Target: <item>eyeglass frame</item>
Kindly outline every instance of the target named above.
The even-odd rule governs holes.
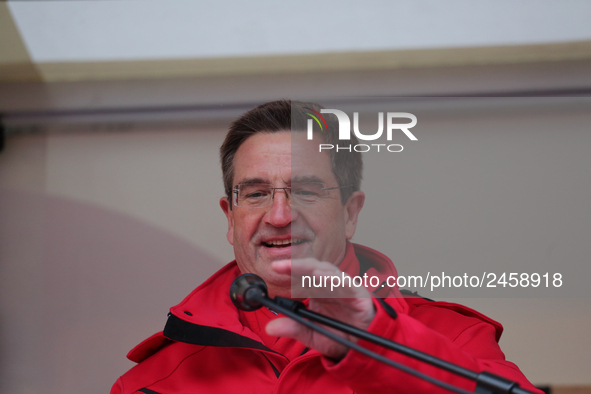
[[[272,190],[270,202],[274,202],[274,197],[276,189],[281,189],[285,192],[287,200],[290,206],[292,206],[291,189],[293,188],[291,186],[281,187],[275,187],[268,183],[260,182],[262,183],[255,183],[253,184],[265,185],[269,185],[269,190]],[[252,185],[249,183],[240,183],[233,186],[232,191],[232,202],[231,206],[235,206],[240,208],[244,208],[246,206],[238,206],[238,199],[239,187],[243,185]],[[321,188],[322,191],[341,189],[351,187],[354,185],[348,185],[346,186],[339,186],[327,188]],[[267,208],[273,204],[267,202],[267,205],[262,206],[258,207],[254,207],[250,206],[249,208],[254,209],[258,209]],[[289,195],[287,189],[290,189]]]

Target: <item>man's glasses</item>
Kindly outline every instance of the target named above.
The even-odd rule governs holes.
[[[340,186],[327,188],[323,183],[317,182],[306,182],[304,183],[294,183],[289,187],[273,187],[273,185],[265,183],[247,183],[234,186],[232,195],[233,205],[238,207],[255,208],[268,208],[272,203],[276,190],[283,190],[290,205],[302,206],[311,205],[321,202],[332,190],[349,187],[351,186]]]

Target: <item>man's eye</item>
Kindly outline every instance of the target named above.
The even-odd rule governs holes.
[[[245,198],[252,199],[256,199],[263,198],[269,194],[268,192],[264,191],[252,191],[254,192],[250,192],[245,195]]]
[[[319,196],[319,191],[315,189],[303,188],[299,188],[295,190],[292,191],[297,195],[303,197],[314,197]]]

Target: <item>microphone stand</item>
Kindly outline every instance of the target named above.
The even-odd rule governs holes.
[[[378,345],[437,367],[477,383],[475,393],[484,394],[536,394],[530,391],[520,388],[517,383],[486,371],[478,373],[409,347],[384,338],[315,312],[307,310],[302,302],[278,296],[273,299],[268,297],[266,284],[261,278],[254,274],[243,274],[234,281],[230,290],[230,295],[233,302],[240,310],[253,311],[263,306],[285,315],[295,320],[299,323],[322,334],[339,343],[358,352],[450,391],[462,394],[473,394],[468,391],[427,375],[412,368],[389,359],[335,334],[314,323],[315,322]]]

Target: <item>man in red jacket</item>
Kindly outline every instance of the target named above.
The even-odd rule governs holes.
[[[227,393],[430,393],[447,391],[366,357],[265,308],[252,312],[243,312],[235,308],[228,295],[231,282],[242,273],[255,273],[266,281],[270,296],[291,297],[291,274],[318,276],[348,275],[352,277],[366,275],[384,279],[397,273],[390,259],[376,251],[350,243],[365,197],[360,188],[362,163],[360,153],[318,151],[318,140],[306,138],[306,120],[321,109],[317,105],[283,101],[264,104],[246,113],[232,124],[221,150],[222,167],[226,194],[219,202],[228,220],[228,241],[233,245],[236,259],[199,286],[180,304],[172,308],[164,331],[149,338],[130,352],[127,357],[139,363],[115,383],[111,393],[183,393],[204,392]],[[339,298],[310,298],[303,301],[310,309],[475,371],[489,371],[518,382],[522,387],[535,390],[515,365],[505,360],[497,342],[502,331],[501,325],[467,307],[441,302],[433,302],[416,297],[403,298],[397,288],[369,286],[340,288]],[[358,341],[360,345],[391,359],[466,390],[474,391],[475,383],[364,341]],[[324,123],[319,139],[326,144],[337,143],[334,124]]]

